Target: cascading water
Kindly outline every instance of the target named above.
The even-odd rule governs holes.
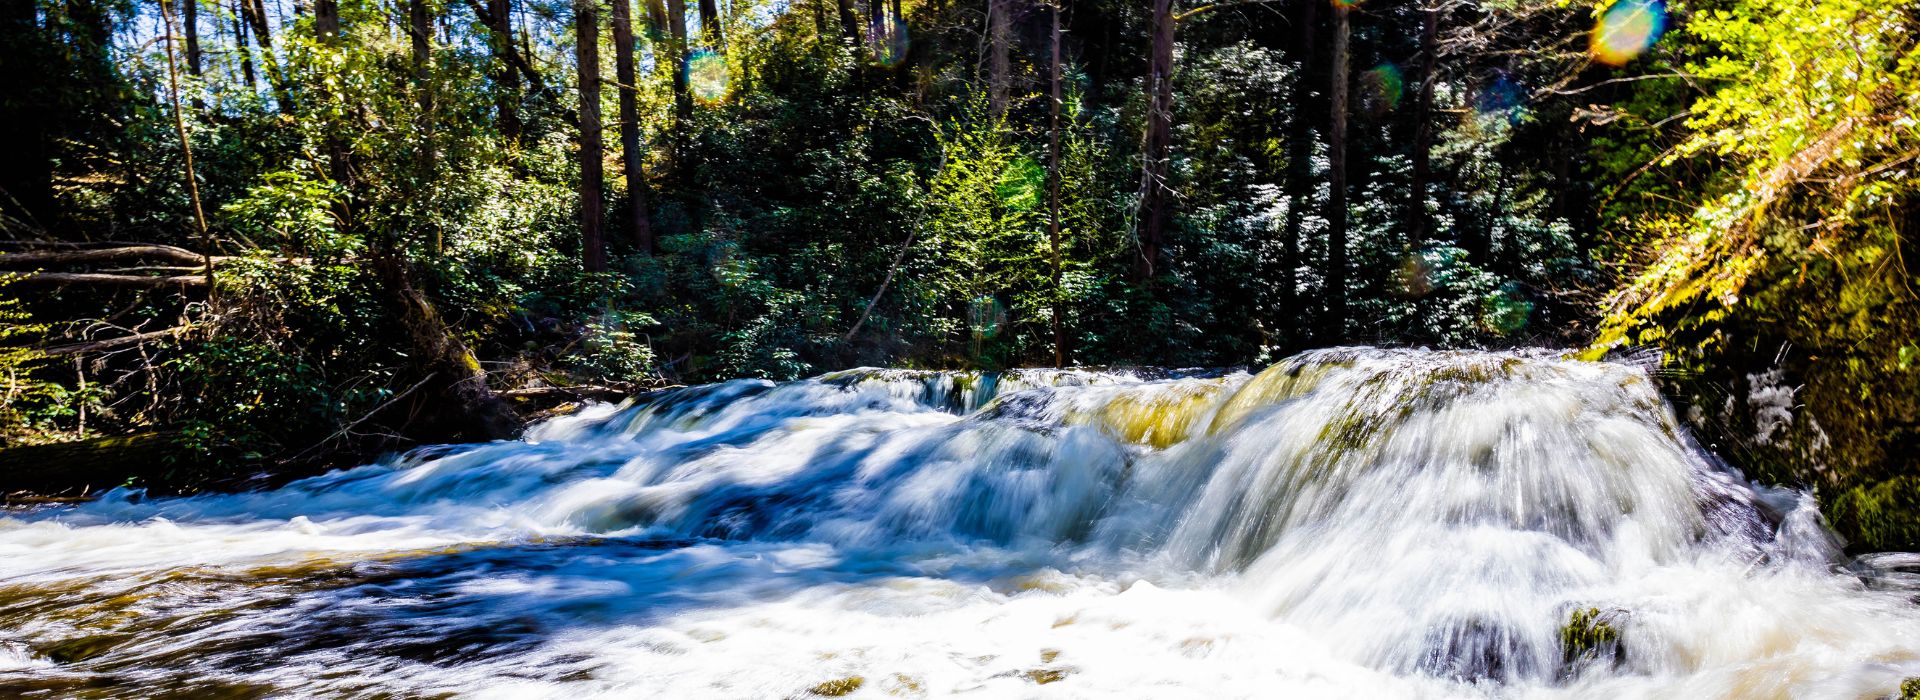
[[[1920,557],[1899,554],[1846,563],[1806,494],[1752,486],[1693,445],[1641,370],[1556,359],[1551,355],[1337,349],[1297,356],[1253,376],[1027,371],[993,375],[858,369],[785,384],[745,380],[668,392],[633,407],[601,406],[536,427],[524,441],[440,448],[259,493],[148,500],[124,491],[82,506],[13,513],[0,521],[0,694],[52,697],[895,697],[1421,697],[1872,698],[1897,693],[1903,677],[1920,676]]]

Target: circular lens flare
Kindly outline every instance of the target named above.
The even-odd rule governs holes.
[[[1369,70],[1362,75],[1363,103],[1367,112],[1374,117],[1378,117],[1396,108],[1401,100],[1404,92],[1404,79],[1400,70],[1392,63],[1384,63]]]
[[[724,55],[708,49],[701,49],[694,52],[687,58],[685,68],[689,89],[695,99],[704,104],[713,104],[722,101],[727,97],[729,85],[728,72]]]
[[[1651,47],[1660,37],[1664,30],[1665,8],[1663,0],[1621,0],[1607,9],[1596,23],[1590,42],[1590,51],[1596,61],[1615,66],[1624,65]]]

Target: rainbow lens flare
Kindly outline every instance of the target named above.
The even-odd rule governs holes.
[[[687,58],[685,68],[689,88],[694,98],[704,104],[713,104],[724,100],[728,96],[729,82],[725,56],[709,49],[701,49],[694,52]]]
[[[1591,37],[1590,51],[1596,61],[1615,66],[1624,65],[1651,47],[1664,32],[1666,7],[1661,0],[1620,0],[1607,9],[1597,22]]]

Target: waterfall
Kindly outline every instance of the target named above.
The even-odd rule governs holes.
[[[1496,353],[1331,348],[1249,372],[1024,370],[995,373],[854,369],[788,383],[742,380],[661,392],[621,406],[598,405],[532,428],[523,441],[433,448],[263,492],[156,499],[121,489],[87,505],[7,512],[0,520],[0,690],[119,695],[578,697],[1413,697],[1886,697],[1920,669],[1920,556],[1893,554],[1847,560],[1806,492],[1755,485],[1693,442],[1642,368],[1567,360],[1542,350]]]

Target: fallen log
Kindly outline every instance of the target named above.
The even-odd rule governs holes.
[[[184,325],[167,329],[113,338],[52,346],[40,348],[39,352],[46,355],[66,355],[102,351],[180,335],[191,329],[192,325]]]
[[[171,287],[205,287],[207,280],[203,275],[147,276],[141,275],[96,273],[69,273],[37,272],[22,275],[12,280],[12,285],[66,286],[70,285],[85,286],[134,288],[141,289],[159,289]]]
[[[150,244],[100,248],[57,250],[45,250],[0,254],[0,267],[18,268],[130,261],[158,261],[178,263],[182,265],[205,265],[206,257],[188,250],[172,246]]]

